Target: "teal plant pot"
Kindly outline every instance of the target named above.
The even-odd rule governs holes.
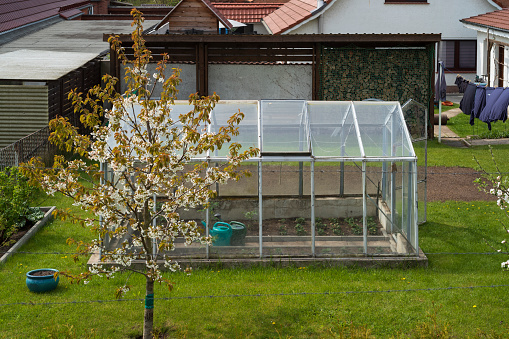
[[[55,269],[46,268],[38,269],[30,271],[26,274],[26,285],[30,291],[39,293],[46,292],[53,290],[57,287],[59,281],[59,277],[54,278],[54,273],[59,271]]]

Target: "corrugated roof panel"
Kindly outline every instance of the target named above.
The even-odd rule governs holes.
[[[16,28],[58,15],[61,8],[71,9],[75,6],[80,6],[86,4],[88,1],[80,0],[19,0],[15,1],[7,0],[2,0],[0,7],[0,32]]]

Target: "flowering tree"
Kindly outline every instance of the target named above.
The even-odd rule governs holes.
[[[156,73],[149,75],[146,69],[152,57],[144,42],[141,13],[134,8],[133,13],[135,29],[132,34],[134,58],[128,59],[116,36],[108,40],[125,66],[125,78],[128,89],[123,95],[115,91],[116,78],[104,76],[105,87],[96,86],[85,95],[78,93],[71,94],[76,113],[80,114],[81,123],[93,130],[90,136],[79,134],[66,118],[58,117],[50,122],[52,142],[81,157],[76,160],[67,160],[62,156],[55,156],[53,167],[47,170],[39,160],[33,159],[25,167],[25,172],[49,194],[59,192],[73,199],[75,205],[92,213],[94,217],[82,218],[62,210],[60,215],[94,230],[100,237],[90,243],[75,242],[80,253],[101,253],[101,263],[73,278],[87,283],[92,276],[112,277],[116,272],[129,270],[146,276],[146,294],[143,337],[152,337],[153,325],[154,282],[166,283],[171,290],[172,285],[161,273],[162,265],[173,272],[181,268],[170,256],[177,236],[184,237],[187,245],[199,240],[202,244],[210,244],[212,238],[201,235],[197,222],[181,220],[179,210],[205,205],[214,195],[211,185],[225,182],[230,179],[237,180],[247,172],[237,171],[242,161],[257,154],[258,150],[254,148],[241,152],[241,145],[230,141],[238,132],[237,126],[243,118],[243,112],[234,113],[218,133],[210,133],[203,127],[210,123],[210,114],[219,97],[215,95],[200,98],[195,93],[188,98],[192,111],[176,117],[171,113],[180,80],[176,68],[168,78],[165,74],[167,56],[157,64]],[[228,162],[211,167],[207,162],[191,163],[195,156],[219,149],[228,144],[229,150]],[[161,83],[162,89],[158,100],[151,99],[156,83]],[[119,245],[112,249],[103,245],[105,238],[119,241]],[[135,260],[144,262],[144,270],[138,270],[131,267]],[[119,297],[130,288],[125,284],[116,291]],[[112,174],[105,177],[102,164],[108,164]],[[155,202],[157,196],[165,198],[161,205]],[[103,109],[105,102],[113,105],[111,110]],[[103,115],[107,123],[102,122]]]
[[[477,163],[478,167],[482,174],[482,177],[475,180],[480,190],[497,197],[497,204],[509,219],[509,177],[501,171],[497,163],[491,147],[490,146],[490,151],[492,162],[495,168],[495,172],[488,172],[479,162],[475,157],[474,159]],[[498,252],[509,253],[508,245],[505,239],[501,241],[501,246],[504,246],[504,252],[501,248],[493,246],[489,243],[488,245]],[[509,270],[509,259],[501,263],[501,267]],[[502,221],[502,226],[508,234],[509,230]]]

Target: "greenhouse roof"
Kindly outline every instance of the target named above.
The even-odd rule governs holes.
[[[393,161],[414,161],[416,157],[400,104],[399,102],[372,101],[353,102],[349,101],[266,100],[232,100],[218,102],[211,113],[211,124],[206,128],[211,132],[218,132],[220,127],[225,126],[229,117],[240,110],[245,116],[239,126],[239,135],[232,138],[232,142],[239,142],[245,150],[250,146],[260,148],[260,157],[251,160],[274,161],[357,161],[385,161],[389,158]],[[172,111],[172,117],[177,118],[180,114],[190,112],[192,108],[187,101],[175,101]],[[228,153],[228,146],[212,153],[201,155],[197,159],[226,160]],[[135,105],[133,114],[138,114],[142,108]],[[111,137],[108,142],[111,148],[116,145]]]

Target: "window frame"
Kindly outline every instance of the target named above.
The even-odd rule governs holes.
[[[442,40],[440,46],[441,50],[439,52],[439,59],[444,62],[444,64],[449,71],[454,72],[471,72],[475,73],[477,65],[477,40]],[[472,67],[460,67],[461,58],[460,51],[460,46],[461,42],[469,42],[473,43],[474,47],[474,62]],[[450,42],[454,42],[454,52],[453,66],[447,66],[447,62],[450,61],[445,58],[446,54],[445,48],[445,44],[441,44],[444,42],[448,43]]]

